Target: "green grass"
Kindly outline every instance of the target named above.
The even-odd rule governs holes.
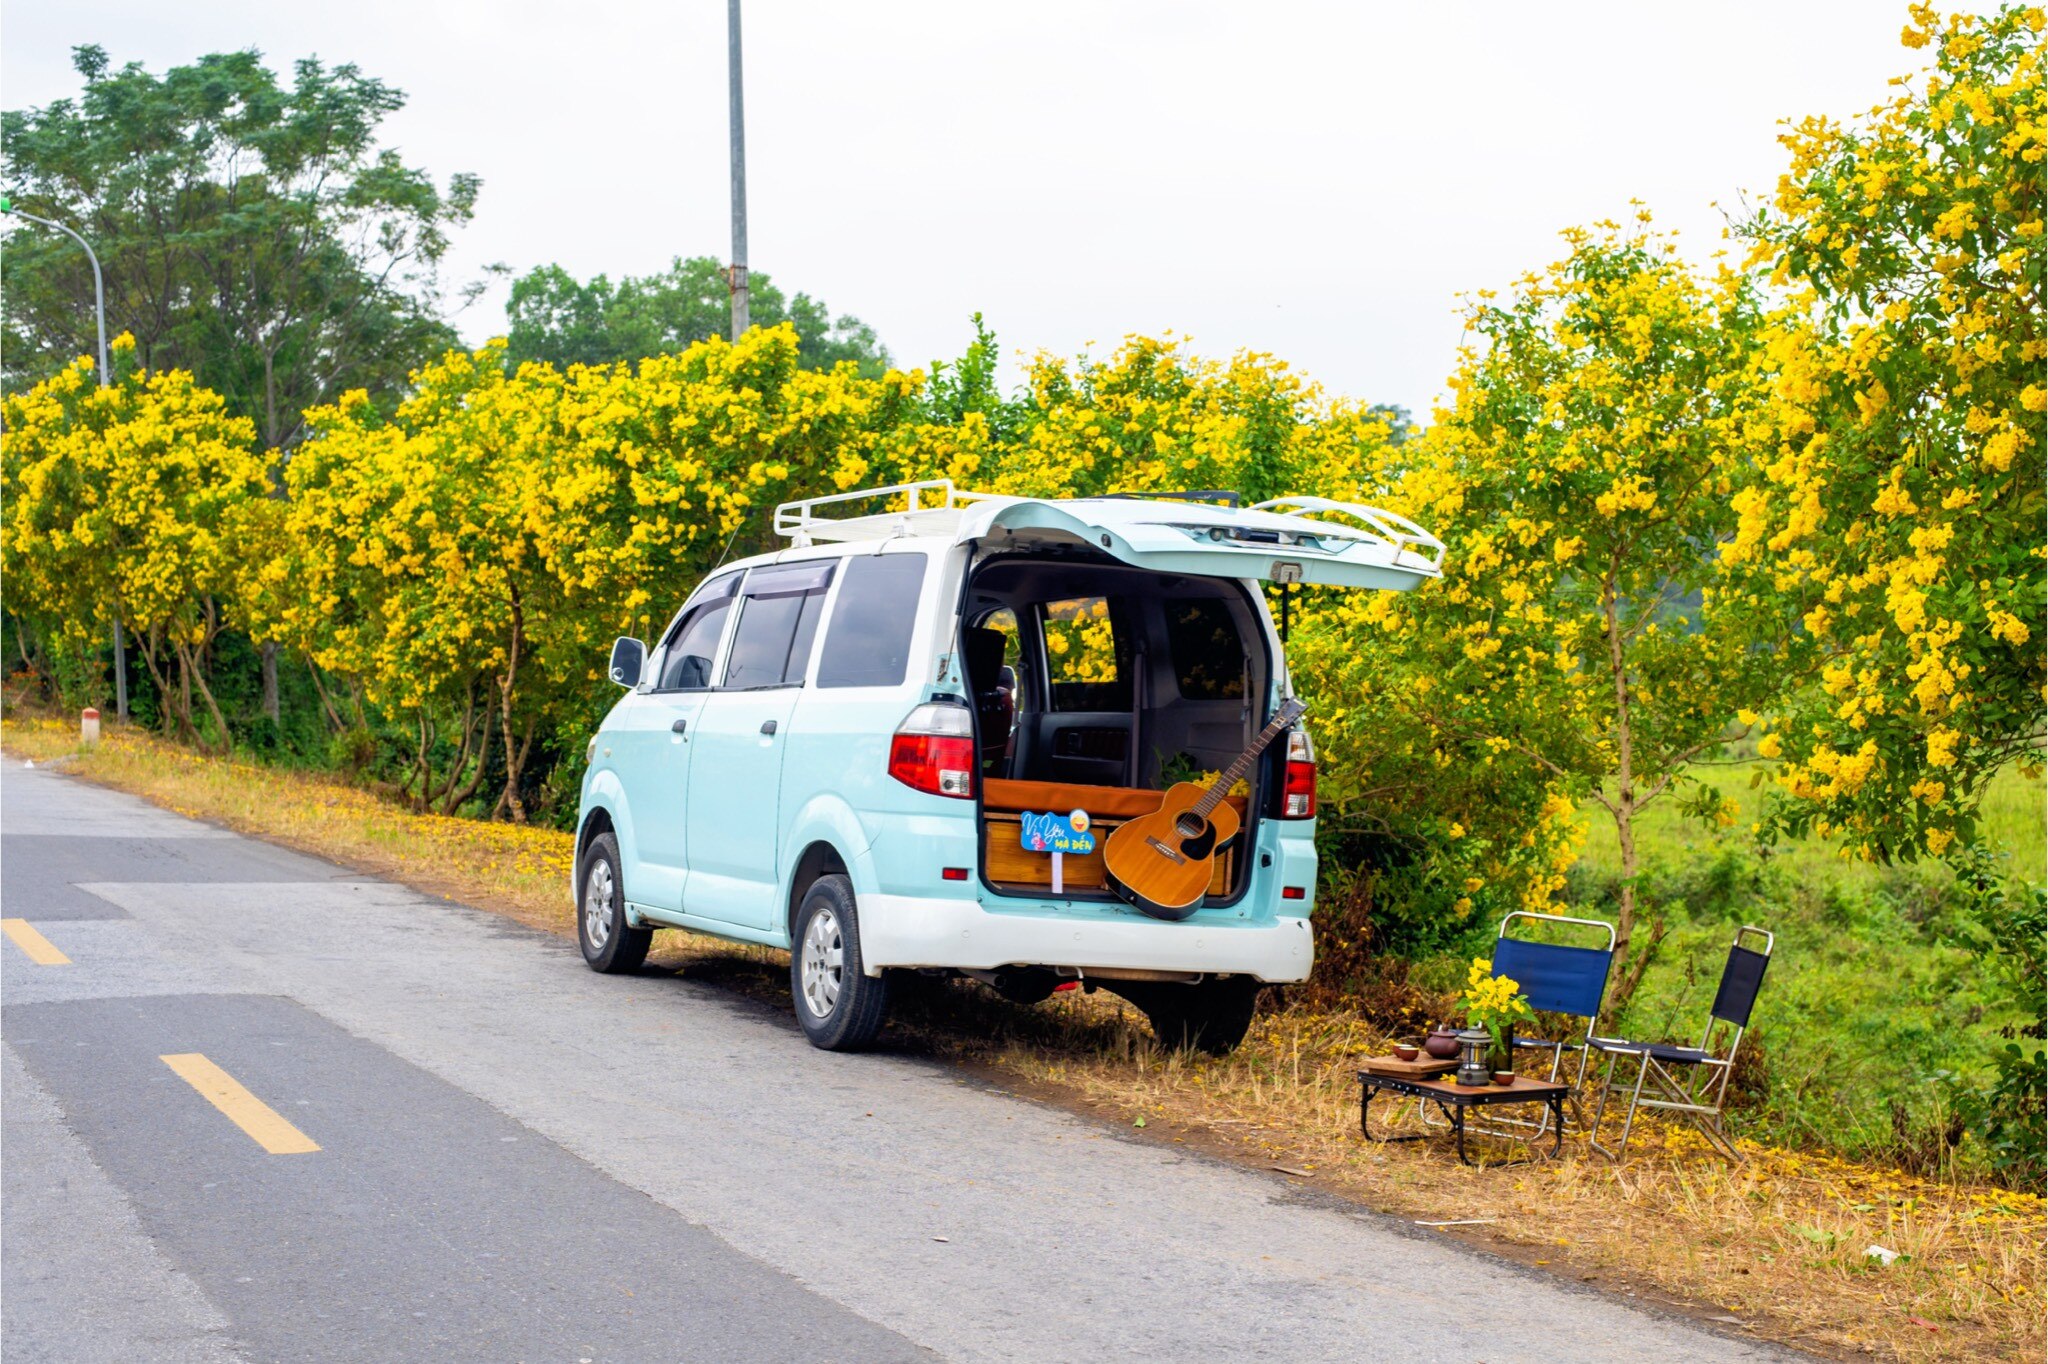
[[[1976,952],[1955,944],[1952,926],[1957,906],[1953,875],[1941,865],[1883,866],[1843,858],[1832,843],[1808,839],[1759,850],[1750,826],[1764,794],[1751,786],[1752,765],[1699,768],[1700,776],[1741,805],[1742,815],[1730,828],[1711,829],[1684,817],[1668,796],[1640,819],[1637,833],[1643,868],[1638,884],[1644,922],[1662,916],[1668,932],[1622,1025],[1630,1034],[1693,1042],[1704,1024],[1730,937],[1742,922],[1767,927],[1777,935],[1777,950],[1756,1012],[1748,1062],[1737,1070],[1747,1131],[1765,1139],[1810,1144],[1930,1170],[1948,1162],[1957,1126],[1934,1075],[1943,1071],[1981,1075],[2005,1028],[2039,1020],[2040,1001],[2018,1001]],[[1992,784],[1982,820],[2023,894],[2042,884],[2044,783],[2009,770]],[[1586,845],[1569,893],[1582,912],[1612,918],[1620,866],[1616,834],[1604,809],[1588,805]]]
[[[1646,858],[1654,855],[1673,859],[1753,844],[1748,831],[1762,806],[1765,787],[1752,787],[1752,778],[1768,764],[1740,763],[1698,767],[1692,773],[1739,807],[1740,816],[1731,830],[1708,830],[1681,815],[1676,798],[1669,792],[1637,820],[1638,846]],[[2048,838],[2044,838],[2044,802],[2048,802],[2048,778],[2026,779],[2010,765],[1993,779],[1982,806],[1981,826],[1988,840],[2010,859],[2011,874],[2024,884],[2040,885],[2048,875]],[[1781,844],[1774,858],[1800,877],[1816,876],[1844,885],[1875,887],[1895,882],[1902,870],[1842,858],[1838,845],[1818,839]],[[1589,802],[1583,811],[1588,832],[1582,852],[1582,866],[1590,871],[1618,874],[1619,850],[1612,820],[1605,810]]]

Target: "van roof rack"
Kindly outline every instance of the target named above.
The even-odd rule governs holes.
[[[940,535],[955,533],[973,505],[1034,500],[957,488],[949,477],[840,492],[778,504],[772,520],[774,532],[802,548],[816,541],[876,541],[915,534]],[[1248,522],[1255,512],[1279,521],[1235,530],[1207,519],[1194,528],[1214,539],[1269,539],[1276,531],[1375,542],[1384,546],[1394,563],[1410,555],[1433,571],[1440,569],[1444,553],[1443,542],[1414,522],[1382,508],[1308,495],[1283,496],[1244,507],[1238,494],[1229,490],[1199,490],[1179,493],[1123,493],[1084,498],[1047,498],[1046,503],[1081,503],[1091,501],[1162,501],[1192,504],[1219,504]],[[1317,513],[1333,513],[1361,524],[1355,526],[1319,519]],[[856,503],[889,503],[880,511],[854,511]]]
[[[774,533],[788,537],[800,548],[818,540],[843,541],[892,538],[918,531],[935,534],[954,529],[967,503],[986,500],[998,495],[957,489],[949,477],[854,490],[784,503],[776,507],[773,519]],[[848,504],[884,499],[900,499],[904,505],[877,512],[854,515],[821,514],[821,509],[843,509]]]

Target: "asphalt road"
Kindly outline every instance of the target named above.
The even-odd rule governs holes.
[[[1126,1138],[1108,1127],[992,1091],[926,1059],[817,1053],[787,1015],[671,975],[600,978],[562,940],[165,813],[134,799],[12,763],[0,778],[0,912],[13,923],[1,949],[0,1353],[9,1361],[394,1361],[1393,1360],[1708,1360],[1777,1358],[1776,1351],[1577,1289],[1291,1187],[1285,1180]]]

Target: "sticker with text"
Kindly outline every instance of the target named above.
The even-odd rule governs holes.
[[[1067,814],[1023,812],[1021,819],[1021,844],[1024,849],[1035,852],[1072,854],[1084,854],[1094,851],[1095,845],[1090,816],[1084,810],[1076,809]]]

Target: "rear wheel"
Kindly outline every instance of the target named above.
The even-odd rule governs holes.
[[[615,836],[608,831],[595,837],[586,849],[578,905],[578,936],[584,959],[593,970],[609,974],[635,971],[643,964],[651,943],[652,929],[632,927],[627,921],[620,862]]]
[[[1232,1051],[1244,1040],[1253,1016],[1260,984],[1245,977],[1185,984],[1135,982],[1120,991],[1144,1012],[1160,1044],[1174,1050],[1189,1048],[1220,1057]]]
[[[793,926],[790,971],[795,1012],[810,1042],[821,1049],[841,1051],[862,1049],[872,1043],[886,1018],[889,993],[888,976],[866,976],[860,952],[857,909],[850,879],[834,873],[814,880],[801,902]]]

